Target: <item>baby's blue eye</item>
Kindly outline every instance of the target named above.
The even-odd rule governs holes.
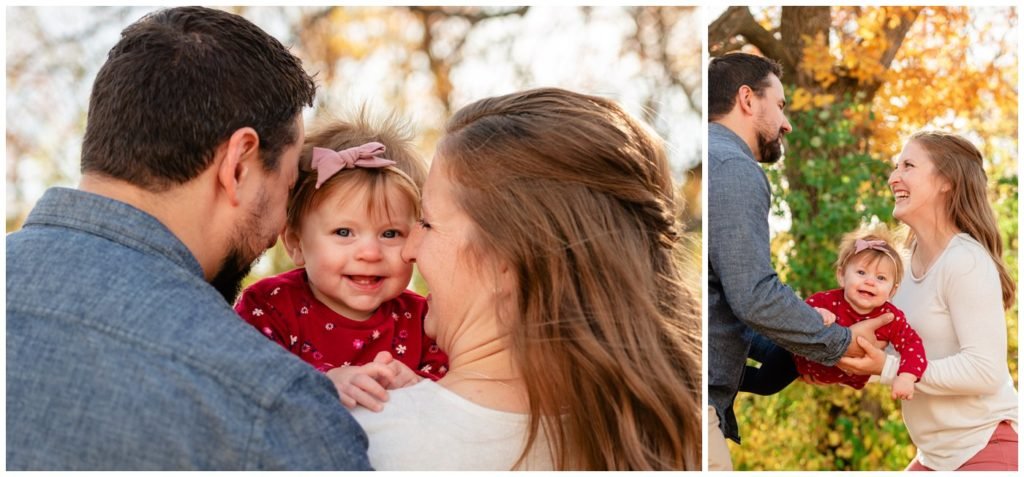
[[[392,229],[386,231],[382,234],[384,238],[396,238],[400,236],[401,235],[399,231]]]
[[[353,234],[352,233],[351,229],[347,228],[339,228],[341,229],[337,229],[334,233],[339,236],[342,237],[349,237]]]

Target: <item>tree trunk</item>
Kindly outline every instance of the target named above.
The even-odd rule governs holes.
[[[785,66],[784,77],[787,83],[804,88],[812,92],[819,93],[821,89],[811,74],[798,67],[805,45],[805,38],[813,42],[818,35],[822,35],[826,40],[826,49],[828,45],[829,31],[831,24],[831,7],[783,7],[780,25],[781,43],[783,49],[787,52],[786,57],[797,60]]]

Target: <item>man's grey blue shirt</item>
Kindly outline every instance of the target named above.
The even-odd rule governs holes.
[[[718,412],[724,435],[739,442],[739,434],[733,407],[752,340],[759,334],[789,351],[827,365],[834,365],[845,351],[850,341],[850,330],[838,326],[826,327],[818,314],[779,280],[771,261],[768,217],[771,199],[767,177],[745,142],[731,130],[712,122],[709,126],[708,199],[708,380],[709,402]]]
[[[366,435],[341,405],[330,381],[242,321],[218,292],[205,281],[201,267],[185,245],[154,217],[126,204],[86,192],[57,188],[45,192],[20,231],[7,235],[7,268],[6,457],[8,470],[118,469],[123,470],[192,469],[368,469]]]

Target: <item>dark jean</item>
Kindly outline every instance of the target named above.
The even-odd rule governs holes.
[[[748,357],[760,363],[760,368],[748,365],[745,367],[739,390],[760,395],[771,395],[780,392],[799,377],[795,362],[792,354],[761,336],[756,336],[752,342]]]

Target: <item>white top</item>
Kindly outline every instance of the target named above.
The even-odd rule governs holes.
[[[905,312],[908,322],[921,337],[928,361],[927,369],[915,388],[916,392],[912,400],[902,402],[903,417],[911,439],[918,448],[917,457],[922,464],[936,470],[955,470],[984,447],[1001,421],[1007,420],[1017,429],[1017,395],[1007,365],[1007,329],[998,272],[994,263],[983,246],[964,232],[954,236],[940,256],[923,277],[915,277],[907,258],[904,278],[892,303]],[[881,376],[882,383],[890,383],[896,374],[899,362],[895,356],[889,355]]]
[[[499,411],[481,406],[465,399],[430,380],[424,380],[409,387],[389,391],[389,400],[379,414],[360,407],[351,413],[365,430],[369,438],[369,461],[376,470],[511,470],[524,448],[528,419],[528,415]],[[542,434],[536,441],[521,470],[553,470],[553,463]]]

